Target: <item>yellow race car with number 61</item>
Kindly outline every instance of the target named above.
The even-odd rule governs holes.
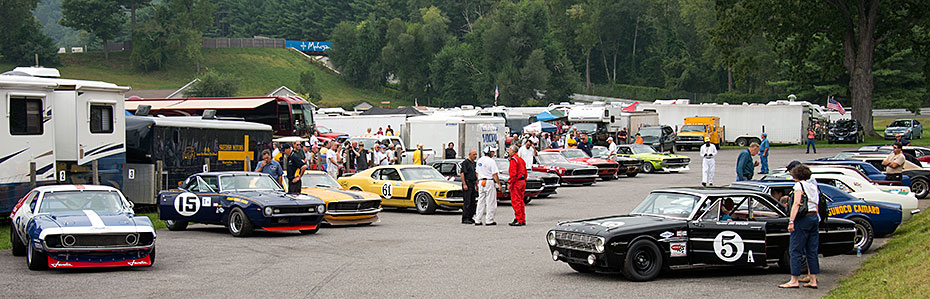
[[[413,165],[390,165],[377,167],[360,172],[348,177],[339,178],[338,182],[344,189],[371,192],[381,195],[382,199],[382,206],[388,207],[415,208],[420,214],[432,214],[437,208],[452,210],[461,208],[463,204],[463,193],[460,184],[448,181],[435,169],[429,166]]]

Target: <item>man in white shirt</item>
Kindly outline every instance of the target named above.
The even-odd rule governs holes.
[[[612,137],[608,137],[608,143],[609,143],[608,147],[609,155],[608,154],[608,159],[613,158],[615,157],[619,148],[619,147],[614,141]]]
[[[536,150],[533,146],[533,142],[530,140],[526,140],[523,147],[520,148],[517,154],[521,159],[523,159],[526,164],[526,169],[531,169],[533,164],[534,158],[536,154]]]
[[[711,143],[709,138],[705,136],[704,143],[700,149],[700,153],[702,157],[703,162],[702,167],[702,185],[705,186],[709,185],[713,186],[714,175],[715,169],[715,157],[717,154],[717,149],[715,145]]]
[[[476,226],[487,225],[497,225],[494,221],[494,216],[497,204],[497,190],[500,185],[500,181],[498,177],[499,170],[496,163],[492,157],[496,149],[486,146],[483,151],[486,155],[477,160],[476,170],[478,181],[478,197],[476,210],[474,220]]]

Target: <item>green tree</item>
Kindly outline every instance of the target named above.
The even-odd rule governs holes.
[[[32,15],[32,11],[36,9],[38,0],[0,0],[0,27],[4,31],[0,36],[0,61],[4,61],[22,65],[34,65],[37,56],[41,65],[50,66],[55,66],[60,63],[51,39],[41,30],[41,26]]]
[[[297,92],[306,96],[308,100],[314,100],[318,101],[322,100],[322,96],[320,94],[320,90],[317,84],[316,79],[312,71],[303,71],[300,75],[298,87]]]
[[[108,50],[106,46],[108,42],[116,36],[125,22],[125,16],[117,0],[64,0],[62,3],[62,13],[63,17],[60,21],[60,24],[77,30],[83,30],[91,33],[95,36],[103,41],[105,59],[108,59]]]
[[[207,72],[200,77],[198,82],[194,83],[185,93],[186,96],[193,97],[227,97],[236,95],[239,85],[239,80],[231,75],[212,72]]]
[[[133,37],[134,45],[131,60],[134,65],[142,69],[151,70],[165,69],[169,60],[189,61],[194,63],[196,72],[200,72],[200,64],[203,32],[211,27],[214,7],[208,0],[168,0],[153,5],[153,11],[149,17],[133,30]]]

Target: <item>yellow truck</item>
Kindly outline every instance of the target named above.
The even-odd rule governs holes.
[[[711,143],[715,144],[719,148],[724,136],[724,127],[720,125],[720,118],[715,116],[695,116],[684,118],[684,125],[679,128],[678,137],[676,141],[676,150],[682,150],[686,148],[692,149],[700,147],[704,142],[704,138],[709,138]]]

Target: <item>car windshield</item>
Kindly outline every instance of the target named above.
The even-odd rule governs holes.
[[[508,172],[509,168],[509,160],[505,159],[495,159],[495,161],[500,172],[500,173],[504,173]]]
[[[662,131],[661,127],[645,127],[640,129],[638,133],[644,138],[648,137],[652,137],[657,138],[661,136],[661,131]]]
[[[895,120],[895,121],[891,123],[888,127],[910,127],[911,125],[911,121],[909,120]]]
[[[606,147],[600,146],[596,146],[592,148],[592,153],[594,157],[604,157],[608,156],[609,152],[609,151]]]
[[[321,134],[333,133],[332,132],[332,130],[326,127],[322,126],[318,126],[317,129],[317,131]]]
[[[338,188],[339,185],[335,179],[330,176],[326,174],[320,173],[308,173],[303,175],[301,179],[301,184],[302,188],[323,187],[331,187]]]
[[[597,126],[595,123],[577,123],[571,126],[573,128],[580,132],[585,133],[592,133],[596,132]]]
[[[705,126],[703,125],[685,125],[681,127],[680,131],[683,132],[704,132],[705,130]]]
[[[700,199],[699,197],[691,195],[673,193],[657,192],[652,193],[633,210],[630,214],[644,214],[671,217],[687,218],[696,207]]]
[[[220,177],[220,181],[221,191],[236,191],[259,190],[283,190],[270,176],[266,175],[224,175]]]
[[[585,154],[582,150],[576,149],[567,149],[562,151],[561,152],[561,153],[564,157],[568,159],[581,158],[589,158],[586,153]]]
[[[835,124],[835,128],[850,130],[855,130],[856,128],[856,124],[854,120],[838,120]]]
[[[634,154],[647,154],[656,153],[656,152],[652,147],[640,144],[635,144],[630,146],[630,147]]]
[[[541,164],[565,163],[568,163],[567,159],[560,154],[556,153],[539,153],[537,157]]]
[[[124,207],[121,196],[116,192],[112,191],[70,191],[52,192],[46,193],[41,202],[38,213],[45,213],[65,211],[71,211],[92,210],[99,213],[110,213],[122,211]]]
[[[297,127],[302,128],[307,128],[313,123],[312,112],[312,108],[307,104],[292,104],[291,107]]]
[[[413,168],[404,168],[400,170],[403,176],[404,180],[437,180],[445,180],[445,178],[435,169],[431,167],[417,167]]]

